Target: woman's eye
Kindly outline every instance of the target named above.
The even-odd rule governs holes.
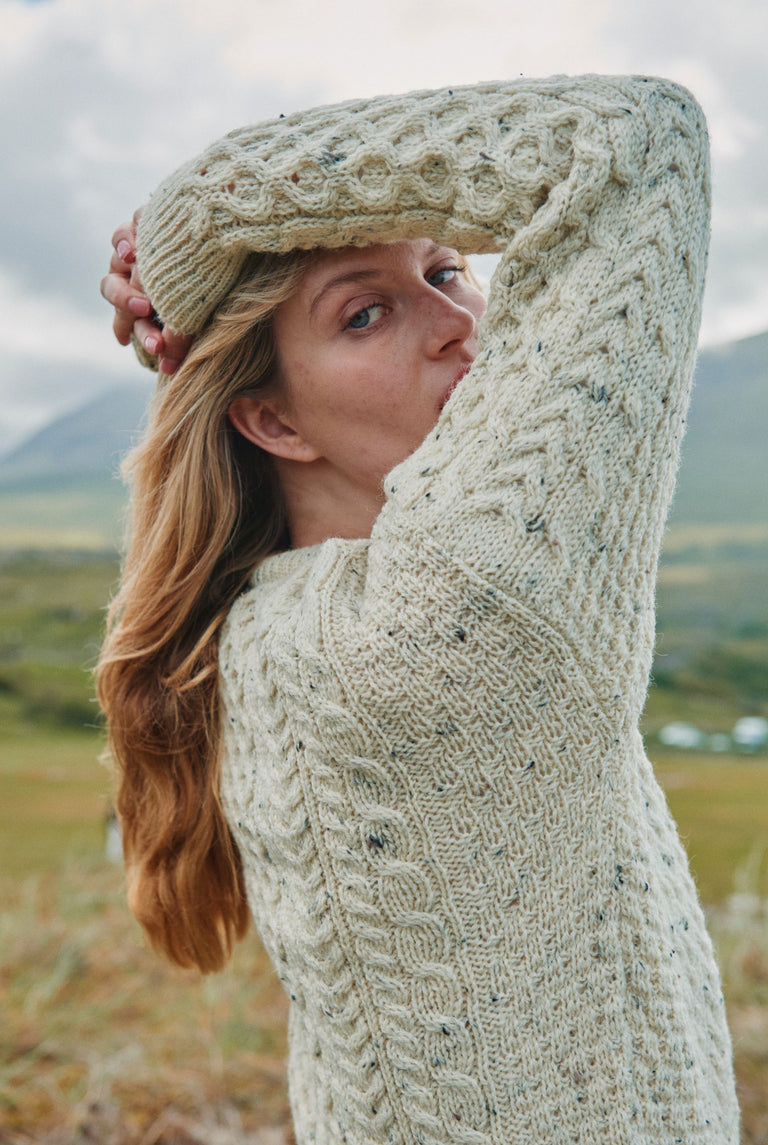
[[[464,268],[457,266],[446,266],[435,271],[427,278],[428,284],[436,286],[442,285],[451,280]]]
[[[373,304],[363,308],[351,317],[347,323],[347,328],[358,329],[364,329],[371,325],[380,319],[383,308],[382,304]]]

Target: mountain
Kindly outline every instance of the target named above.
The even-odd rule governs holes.
[[[768,332],[701,352],[698,359],[677,488],[670,518],[670,524],[768,523]]]
[[[106,547],[117,542],[125,493],[116,477],[119,461],[138,432],[150,391],[133,385],[113,389],[40,430],[0,460],[0,547],[40,544],[82,544]],[[768,524],[768,332],[705,351],[699,355],[678,483],[669,524]]]
[[[134,385],[114,388],[49,424],[0,458],[0,550],[51,548],[73,550],[110,550],[120,543],[127,494],[118,474],[120,460],[138,433],[150,392],[148,388]]]
[[[41,489],[53,484],[59,489],[63,485],[94,486],[100,484],[117,471],[120,461],[137,435],[151,391],[149,387],[133,385],[113,388],[54,421],[36,432],[0,459],[0,491]]]

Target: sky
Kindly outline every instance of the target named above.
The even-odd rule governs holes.
[[[588,72],[666,75],[690,87],[707,113],[712,147],[713,187],[712,236],[701,345],[718,344],[768,329],[768,10],[765,0],[579,0],[393,0],[352,3],[340,0],[0,0],[0,122],[3,162],[0,195],[0,453],[43,424],[117,384],[144,381],[144,373],[111,337],[109,309],[97,290],[109,258],[111,233],[174,167],[235,126],[341,99],[496,79]]]

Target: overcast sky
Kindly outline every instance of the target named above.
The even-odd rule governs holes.
[[[768,329],[768,2],[762,0],[501,0],[165,0],[0,0],[0,109],[3,173],[0,183],[0,396],[0,451],[57,414],[126,379],[140,380],[142,372],[111,338],[107,308],[97,291],[106,266],[111,232],[177,164],[237,125],[320,103],[384,92],[562,72],[629,72],[666,75],[691,87],[708,115],[712,143],[714,188],[713,231],[702,340],[709,345]]]

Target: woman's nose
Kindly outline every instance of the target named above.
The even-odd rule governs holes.
[[[467,342],[475,335],[477,326],[474,315],[466,308],[454,302],[442,293],[433,300],[431,311],[427,317],[427,338],[428,352],[433,355],[440,355],[446,348]]]

